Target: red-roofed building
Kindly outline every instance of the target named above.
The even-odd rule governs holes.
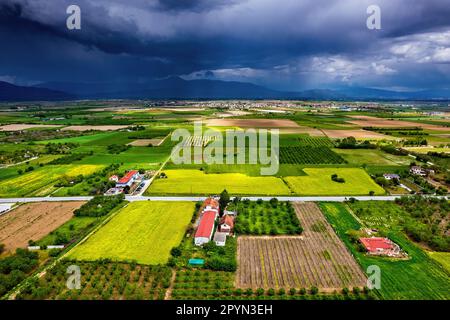
[[[218,213],[214,211],[204,211],[199,224],[196,231],[195,236],[195,240],[194,238],[195,245],[199,246],[209,242],[211,239],[214,231],[215,221],[218,215]]]
[[[203,201],[202,210],[203,212],[210,211],[215,211],[218,215],[219,213],[219,204],[218,200],[215,199],[210,197],[210,198],[205,199],[204,203]]]
[[[360,241],[366,249],[369,254],[378,255],[385,255],[392,256],[400,254],[400,247],[387,238],[375,237],[370,238],[360,238]]]
[[[137,177],[139,173],[137,170],[131,170],[116,183],[116,187],[126,187],[126,186],[130,187],[133,183]]]
[[[219,229],[221,233],[222,232],[227,234],[231,233],[234,227],[234,220],[232,216],[228,215],[224,215],[220,221]]]

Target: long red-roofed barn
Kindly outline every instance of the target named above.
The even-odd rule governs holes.
[[[123,177],[117,182],[116,187],[126,187],[126,186],[130,187],[133,183],[137,176],[139,172],[136,170],[131,170]]]
[[[215,225],[215,221],[218,215],[217,212],[213,211],[205,211],[202,216],[198,227],[195,236],[195,245],[199,246],[209,242],[211,240],[214,230]]]

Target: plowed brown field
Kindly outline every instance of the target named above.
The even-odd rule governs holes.
[[[32,203],[24,204],[11,211],[0,216],[0,243],[4,243],[7,251],[12,251],[18,248],[26,248],[30,239],[35,241],[40,239],[73,217],[73,211],[81,206],[85,202],[79,201],[74,202],[50,202]]]
[[[303,236],[288,236],[238,237],[238,269],[236,275],[236,286],[242,288],[309,288],[316,285],[323,293],[344,288],[362,287],[366,285],[366,277],[357,263],[329,224],[315,203],[295,203],[294,205],[298,217],[304,229]]]

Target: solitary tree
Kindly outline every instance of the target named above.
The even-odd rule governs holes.
[[[220,207],[220,215],[223,215],[223,212],[225,208],[230,201],[230,197],[226,189],[224,189],[220,195],[219,203]]]

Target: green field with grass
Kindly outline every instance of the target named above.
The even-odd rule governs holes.
[[[445,269],[449,274],[450,277],[450,252],[427,252],[430,257],[434,260],[440,263]]]
[[[56,245],[63,245],[69,243],[85,233],[89,229],[95,225],[102,218],[92,217],[74,217],[68,221],[55,230],[51,232],[46,236],[38,241],[37,240],[37,245],[41,246]]]
[[[145,168],[152,165],[159,165],[166,160],[169,156],[171,151],[171,147],[132,147],[125,151],[118,154],[102,153],[95,153],[94,155],[86,157],[77,163],[82,164],[101,164],[106,165],[115,163],[120,164],[125,164],[132,165],[138,168]]]
[[[4,180],[0,182],[0,196],[3,197],[38,196],[44,196],[55,190],[54,184],[61,178],[65,176],[70,177],[75,177],[79,175],[87,176],[97,171],[102,169],[103,166],[97,165],[60,165],[56,166],[48,165],[44,167],[36,169],[33,171]]]
[[[337,153],[343,157],[349,164],[358,165],[380,165],[384,166],[407,165],[411,162],[411,158],[404,156],[396,156],[387,154],[381,150],[371,149],[336,149],[338,148],[332,150]]]
[[[381,298],[388,299],[450,299],[450,277],[441,266],[434,261],[424,252],[405,237],[402,233],[394,231],[388,232],[388,237],[399,245],[408,254],[409,259],[405,260],[401,260],[389,258],[369,256],[356,250],[356,248],[351,242],[347,232],[351,230],[359,230],[361,227],[360,223],[349,213],[345,205],[341,203],[320,203],[320,207],[328,220],[349,249],[363,268],[365,270],[373,264],[381,268],[381,289],[377,291]]]
[[[307,174],[303,176],[290,176],[283,178],[294,193],[300,195],[368,195],[370,191],[373,191],[375,195],[381,195],[385,194],[384,188],[382,188],[373,181],[364,170],[357,168],[304,168],[303,171]],[[335,182],[330,179],[333,174],[337,174],[341,178],[346,179],[344,183]]]
[[[435,147],[437,148],[429,147],[407,147],[406,150],[418,153],[422,153],[425,154],[429,152],[446,153],[450,153],[450,148],[443,148]]]
[[[116,132],[106,132],[102,133],[98,133],[94,134],[90,133],[86,133],[86,135],[75,137],[59,139],[46,140],[37,142],[40,144],[55,143],[76,143],[82,145],[105,145],[101,142],[109,140],[111,142],[114,138],[118,137],[120,133]]]
[[[393,202],[387,201],[359,201],[349,204],[349,206],[355,215],[364,221],[365,225],[370,228],[379,229],[387,229],[391,230],[393,229],[400,230],[401,228],[399,224],[408,214],[399,206]]]
[[[80,260],[97,260],[107,258],[119,261],[136,261],[143,264],[163,264],[167,262],[172,248],[179,245],[193,214],[195,203],[191,202],[133,202],[119,211],[114,217],[83,243],[76,247],[69,253],[69,257]]]

